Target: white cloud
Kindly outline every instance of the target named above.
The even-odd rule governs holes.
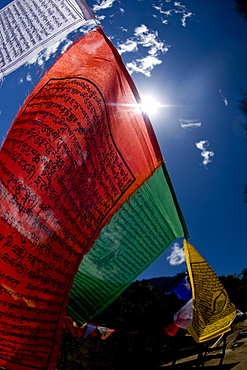
[[[83,34],[89,33],[91,31],[95,29],[95,20],[93,19],[91,19],[81,25],[76,31],[77,32],[79,32]],[[100,23],[100,21],[106,18],[102,14],[101,16],[97,16],[97,21],[99,25]],[[69,40],[65,39],[65,42],[70,42]]]
[[[172,14],[172,10],[171,9],[166,11],[163,11],[161,7],[157,6],[153,6],[153,8],[159,11],[160,13],[165,15],[168,16]]]
[[[143,34],[144,33],[148,31],[148,29],[146,25],[142,24],[141,26],[135,28],[134,34],[137,35]]]
[[[121,55],[122,53],[136,51],[138,50],[137,43],[136,41],[128,39],[125,43],[121,44],[118,45],[118,51],[120,54]]]
[[[158,32],[148,29],[147,26],[142,24],[141,26],[135,28],[134,32],[134,36],[126,40],[126,43],[133,41],[138,45],[143,47],[148,48],[148,53],[152,55],[156,55],[160,53],[164,53],[167,52],[169,47],[162,41],[158,39]]]
[[[147,29],[146,25],[144,29],[144,27],[140,27],[135,29],[135,36],[137,36],[137,39],[142,46],[149,48],[151,48],[148,52],[153,55],[159,51],[163,52],[168,50],[167,49],[162,41],[158,40],[158,33]]]
[[[226,106],[228,106],[228,101],[225,96],[224,98],[223,96],[223,101]]]
[[[191,12],[188,13],[183,15],[182,19],[181,20],[183,28],[184,27],[186,27],[186,19],[192,16],[194,14]]]
[[[142,73],[148,77],[152,76],[151,75],[151,72],[155,66],[156,65],[158,65],[162,63],[162,61],[157,58],[153,56],[149,55],[141,59],[138,59],[135,61],[129,63],[128,62],[126,66],[130,74],[134,73],[132,72]]]
[[[66,38],[65,43],[65,44],[62,49],[62,55],[73,43],[73,41],[71,40],[67,40]]]
[[[169,9],[164,11],[161,6],[159,6],[153,5],[153,8],[157,10],[160,14],[167,18],[173,15],[174,14],[180,14],[182,15],[181,22],[183,27],[186,27],[186,19],[194,15],[195,14],[191,12],[185,7],[187,6],[183,5],[179,2],[175,2],[171,5],[173,5],[173,8]],[[168,19],[165,19],[161,18],[161,22],[164,24],[168,24]],[[171,1],[167,1],[165,2],[169,2]]]
[[[94,5],[93,7],[93,11],[96,12],[100,10],[105,9],[112,7],[113,3],[117,0],[102,0],[98,5]]]
[[[185,6],[180,4],[182,3],[178,2],[174,2],[174,6],[183,7]]]
[[[61,39],[55,43],[43,50],[39,53],[32,57],[28,62],[28,64],[38,64],[39,66],[43,66],[46,61],[48,61],[51,56],[55,53],[56,53],[61,43],[65,41],[67,39],[65,38],[63,39]]]
[[[205,150],[204,144],[205,146],[206,141],[201,141],[197,143],[196,142],[196,147],[201,150]]]
[[[159,57],[160,54],[164,54],[168,51],[170,46],[166,45],[163,41],[160,40],[158,36],[158,32],[148,29],[146,25],[143,24],[135,28],[133,36],[127,39],[124,43],[118,44],[118,50],[120,54],[127,52],[139,51],[140,48],[145,48],[147,51],[147,55],[140,59],[136,59],[131,62],[127,63],[126,66],[130,73],[136,72],[141,73],[149,77],[151,76],[151,72],[155,66],[160,64],[163,62]]]
[[[36,64],[40,66],[44,66],[45,62],[49,60],[53,55],[57,53],[60,55],[60,53],[64,53],[73,43],[73,41],[68,39],[69,38],[65,37],[59,40],[53,44],[39,52],[39,53],[33,56],[27,63],[28,64]],[[81,27],[79,31],[85,33],[86,28]],[[85,26],[90,30],[91,24],[88,22],[89,23]],[[94,28],[95,26],[95,22],[93,26]]]
[[[168,260],[170,264],[174,266],[179,265],[185,261],[185,256],[184,251],[182,247],[180,248],[179,244],[178,243],[174,243],[170,256],[167,257],[167,261]]]
[[[201,150],[201,156],[204,158],[202,163],[206,169],[207,164],[211,162],[212,162],[212,157],[214,156],[214,152],[212,151],[208,151],[207,149],[209,145],[209,143],[207,140],[203,140],[195,144],[197,148]]]
[[[228,101],[225,95],[224,96],[221,90],[222,89],[219,89],[219,91],[223,100],[224,103],[227,107],[229,105]]]
[[[32,81],[32,77],[30,73],[28,73],[26,77],[26,80],[30,82]]]

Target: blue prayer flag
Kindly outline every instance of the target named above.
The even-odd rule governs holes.
[[[180,299],[187,300],[191,299],[192,295],[191,288],[191,286],[188,280],[188,277],[185,277],[184,279],[174,286],[172,290],[173,290]]]

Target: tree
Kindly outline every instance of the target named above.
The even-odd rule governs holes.
[[[236,275],[231,275],[223,276],[219,277],[227,292],[231,300],[235,305],[237,309],[243,312],[247,312],[247,270],[246,268],[242,270],[242,271],[238,276]]]
[[[185,336],[186,332],[180,329],[174,338],[164,332],[163,328],[172,322],[174,313],[186,303],[179,299],[174,292],[170,294],[164,294],[164,289],[160,283],[159,288],[154,288],[154,279],[135,281],[106,309],[93,319],[94,323],[117,330],[116,335],[113,339],[108,341],[97,338],[86,339],[64,335],[64,340],[61,348],[59,370],[89,370],[152,370],[160,368],[161,364],[172,361],[175,352],[178,359],[197,354],[197,348],[192,337]],[[230,275],[219,277],[236,308],[243,312],[247,312],[247,267],[238,275]],[[178,275],[171,280],[171,285],[180,280],[182,276]],[[166,292],[170,291],[169,287]]]
[[[247,21],[247,0],[235,0],[236,8],[237,12]],[[239,103],[239,107],[243,115],[247,118],[247,93],[243,90],[241,88],[242,98]],[[246,204],[247,202],[247,186],[246,184],[244,191],[244,200]],[[247,119],[245,123],[243,126],[245,133],[246,136],[247,134]]]
[[[240,277],[242,281],[247,282],[247,268],[244,268],[241,273],[240,273],[238,277]]]
[[[236,5],[236,9],[239,14],[243,16],[246,21],[247,21],[247,1],[245,0],[235,0]]]
[[[135,281],[109,306],[97,316],[93,319],[93,323],[116,330],[116,334],[112,340],[101,340],[98,338],[87,339],[74,337],[66,337],[64,332],[63,345],[61,348],[59,370],[65,369],[68,370],[80,369],[107,370],[154,370],[162,363],[173,360],[174,346],[174,338],[166,334],[162,329],[173,321],[173,316],[185,303],[182,299],[181,301],[173,291],[171,294],[164,294],[162,285],[159,290],[152,286],[152,278],[150,283],[150,280]],[[179,352],[182,354],[182,349],[189,350],[194,350],[194,343],[186,338],[182,329],[178,335],[181,335]],[[178,274],[175,278],[168,278],[172,282],[166,286],[172,286],[182,277]]]
[[[242,97],[240,101],[239,102],[239,108],[244,117],[246,117],[246,120],[247,118],[247,92],[242,89],[240,89],[240,90]],[[247,134],[247,120],[246,121],[243,126],[244,130],[245,130],[245,134]]]
[[[243,124],[244,134],[247,135],[247,92],[245,90],[241,89],[240,89],[242,97],[240,101],[239,102],[239,108],[241,112],[246,119],[245,123]],[[247,202],[247,186],[246,184],[244,191],[244,200],[246,204]],[[247,5],[246,6],[247,8]]]

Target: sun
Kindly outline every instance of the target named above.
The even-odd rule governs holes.
[[[152,96],[150,95],[146,95],[142,97],[141,98],[141,103],[140,105],[142,110],[149,115],[153,115],[158,113],[159,108],[161,108],[161,104]]]

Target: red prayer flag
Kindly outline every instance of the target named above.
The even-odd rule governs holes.
[[[1,264],[0,285],[0,365],[10,370],[39,369],[52,370],[56,368],[68,297],[78,265],[112,215],[128,198],[163,162],[162,156],[149,120],[141,115],[138,93],[117,52],[103,33],[100,28],[83,37],[62,56],[45,75],[25,102],[12,125],[0,152],[0,260]]]
[[[172,336],[176,335],[177,331],[178,333],[179,327],[173,322],[172,322],[163,329],[165,333],[166,332],[168,335]]]

